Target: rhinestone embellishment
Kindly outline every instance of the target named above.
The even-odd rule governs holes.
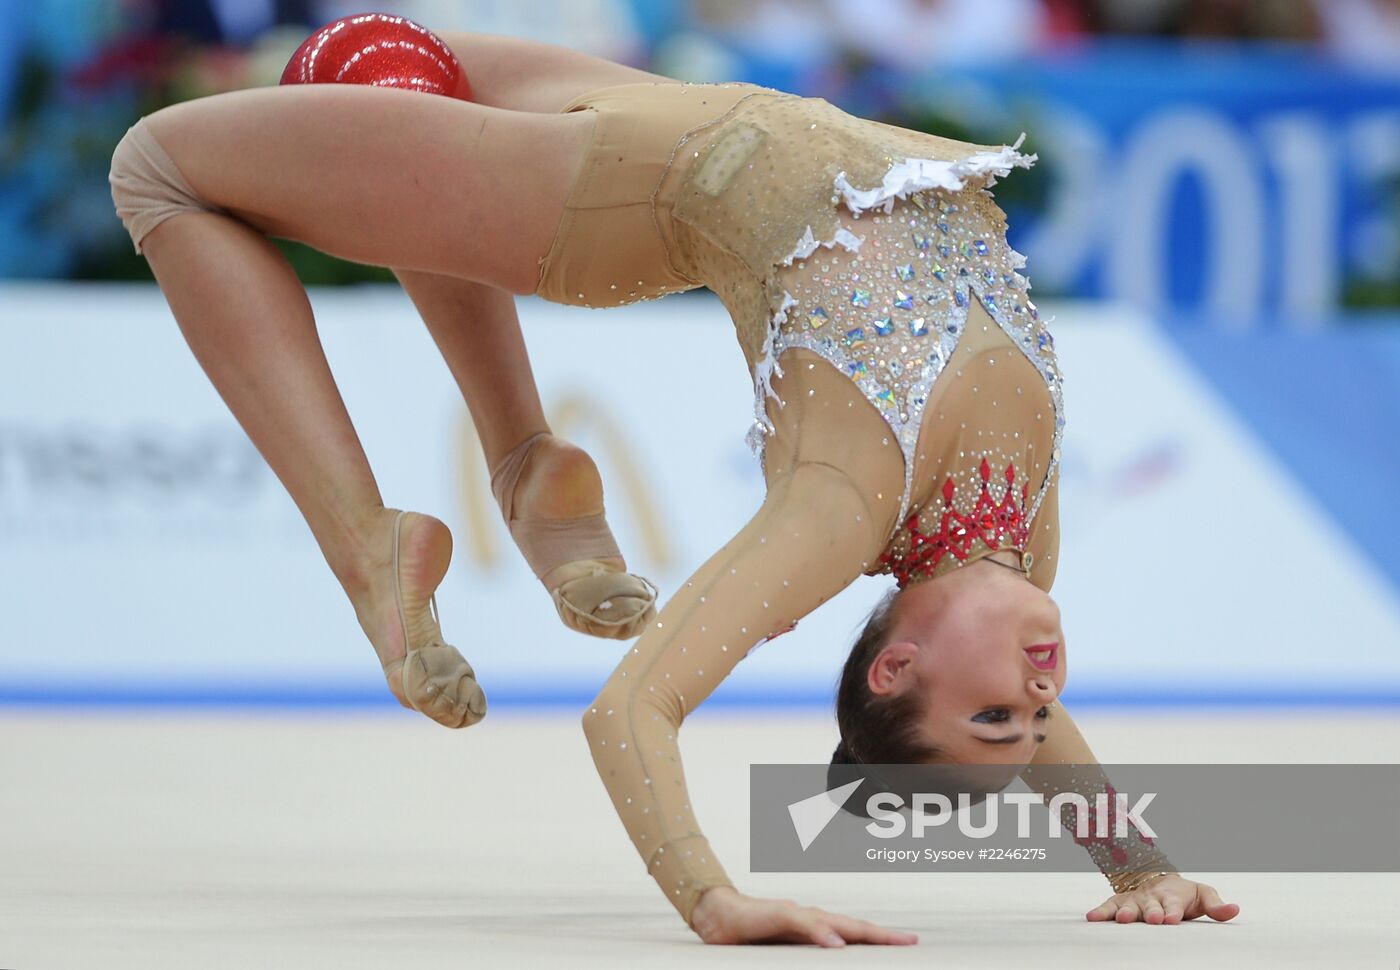
[[[1025,520],[1032,521],[1057,471],[1063,425],[1062,380],[1056,363],[1054,343],[1028,293],[1029,283],[1018,271],[1026,261],[1005,242],[1003,216],[985,189],[973,195],[934,189],[909,196],[909,204],[863,213],[879,229],[878,244],[850,254],[834,252],[786,294],[797,313],[781,315],[771,334],[773,360],[792,347],[812,349],[856,382],[862,394],[886,418],[905,457],[906,482],[898,521],[904,522],[909,508],[916,446],[929,392],[964,335],[972,300],[976,298],[1043,378],[1054,405],[1054,440],[1046,475],[1018,509]],[[761,449],[765,414],[750,439]],[[850,294],[832,309],[833,294]]]

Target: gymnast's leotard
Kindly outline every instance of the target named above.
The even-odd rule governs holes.
[[[601,776],[646,866],[686,920],[705,889],[730,883],[697,825],[687,794],[676,741],[679,724],[754,647],[785,630],[863,573],[892,573],[902,588],[999,551],[1017,551],[1032,582],[1050,589],[1058,551],[1057,481],[1063,414],[1061,379],[1052,337],[1027,293],[1023,259],[1006,244],[1004,216],[987,190],[997,177],[1034,162],[1011,147],[977,146],[853,118],[827,103],[744,84],[641,83],[593,91],[564,109],[595,111],[596,127],[553,245],[542,263],[538,294],[556,302],[604,308],[707,285],[728,308],[755,385],[755,423],[749,438],[762,458],[769,495],[754,519],[692,576],[625,657],[584,717],[585,730]],[[1066,716],[1037,753],[1035,765],[1094,764],[1092,754]],[[1171,868],[1153,847],[1087,846],[1108,874]],[[1073,779],[1079,788],[1103,790],[1104,779],[1091,773]],[[1043,785],[1061,789],[1065,779],[1045,775]]]

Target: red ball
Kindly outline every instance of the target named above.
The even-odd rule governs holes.
[[[471,100],[471,92],[465,73],[451,49],[428,29],[406,18],[380,13],[367,13],[335,20],[316,31],[297,49],[285,68],[280,83],[345,83],[398,88]]]

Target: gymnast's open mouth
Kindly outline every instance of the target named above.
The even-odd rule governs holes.
[[[1023,648],[1029,662],[1038,669],[1047,671],[1056,669],[1059,643],[1049,643]]]

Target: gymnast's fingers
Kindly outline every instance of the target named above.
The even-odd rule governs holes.
[[[1184,914],[1184,907],[1180,898],[1171,894],[1164,894],[1161,899],[1164,912],[1164,922],[1169,925],[1181,922]]]
[[[1216,890],[1210,886],[1202,884],[1198,889],[1197,898],[1204,914],[1217,921],[1224,922],[1234,918],[1239,913],[1240,908],[1237,904],[1229,903],[1224,903]],[[1194,913],[1191,918],[1202,913]]]
[[[1103,921],[1112,919],[1118,910],[1118,903],[1116,895],[1086,914],[1087,921]]]
[[[1141,912],[1138,904],[1130,898],[1121,904],[1118,909],[1115,918],[1118,923],[1130,923],[1135,922],[1140,918]]]
[[[875,944],[880,945],[911,945],[918,942],[917,935],[908,932],[889,929],[867,921],[841,915],[822,912],[822,916],[843,939],[847,943]]]
[[[817,910],[810,910],[800,918],[803,924],[803,934],[806,939],[817,946],[835,948],[846,946],[846,940],[831,924],[824,914]]]
[[[1142,920],[1148,924],[1159,925],[1164,922],[1165,916],[1163,908],[1155,897],[1148,895],[1147,899],[1141,904]]]

